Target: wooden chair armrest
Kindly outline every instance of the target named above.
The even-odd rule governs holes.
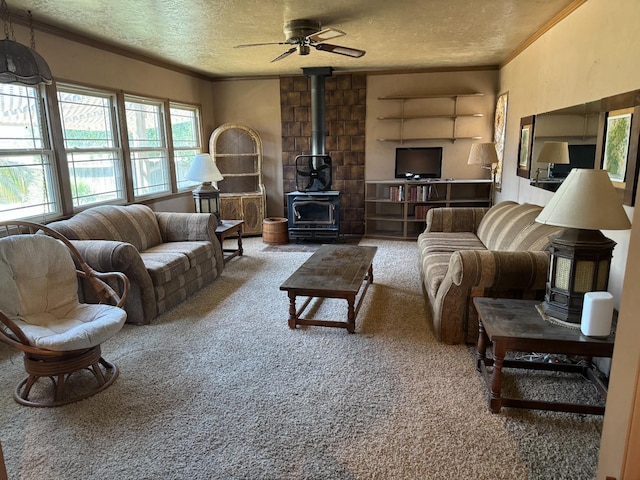
[[[78,270],[77,272],[80,277],[87,279],[95,291],[102,304],[104,302],[109,303],[113,302],[115,306],[122,308],[129,293],[130,287],[130,283],[128,277],[124,274],[120,272],[99,272],[94,270],[89,267],[89,272]],[[118,281],[121,293],[117,293],[105,280],[114,278]]]

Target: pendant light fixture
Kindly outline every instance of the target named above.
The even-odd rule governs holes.
[[[41,55],[35,51],[35,40],[31,12],[28,12],[31,41],[31,47],[16,42],[8,7],[6,0],[0,0],[0,14],[3,22],[5,39],[0,40],[0,83],[10,83],[30,86],[41,84],[50,85],[52,81],[52,75],[48,65]]]

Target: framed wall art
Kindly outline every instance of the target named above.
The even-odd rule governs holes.
[[[517,175],[521,177],[529,179],[530,175],[531,158],[533,143],[534,126],[535,116],[529,116],[521,118],[520,127],[520,141],[518,155]]]
[[[605,136],[605,144],[602,168],[607,171],[612,182],[616,188],[625,188],[625,181],[630,139],[633,109],[627,109],[609,112],[607,118]]]
[[[634,206],[638,187],[638,178],[640,171],[640,89],[601,99],[600,128],[598,134],[597,149],[599,156],[597,165],[608,172],[610,178],[615,188],[619,191],[625,205]]]
[[[504,155],[504,146],[506,130],[507,109],[508,101],[508,91],[499,95],[497,99],[496,104],[494,123],[494,141],[498,158],[498,162],[494,174],[495,190],[501,192],[503,159]]]

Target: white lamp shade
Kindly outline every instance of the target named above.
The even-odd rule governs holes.
[[[558,164],[569,164],[570,162],[568,146],[568,142],[562,142],[548,141],[543,143],[543,146],[537,159],[537,163]]]
[[[495,143],[491,142],[485,143],[476,143],[472,144],[467,164],[478,164],[484,166],[490,166],[495,163],[498,163],[498,158]]]
[[[223,177],[212,158],[210,154],[204,153],[202,154],[197,154],[194,159],[189,169],[185,175],[185,179],[194,181],[205,182],[215,182],[223,180]]]
[[[599,169],[577,169],[573,168],[560,187],[535,220],[540,223],[564,227],[592,230],[620,230],[629,229],[631,225],[622,203],[609,178],[607,171]]]

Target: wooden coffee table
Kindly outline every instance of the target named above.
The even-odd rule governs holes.
[[[355,320],[369,285],[373,282],[373,259],[378,247],[368,246],[323,245],[308,259],[280,286],[280,290],[287,291],[290,302],[288,323],[290,328],[295,329],[297,325],[324,326],[346,328],[349,333],[355,333]],[[313,298],[335,298],[347,300],[347,316],[346,321],[325,320],[300,318],[303,313]],[[300,309],[296,308],[296,296],[308,296]]]
[[[477,369],[482,373],[489,392],[489,407],[492,413],[498,413],[502,407],[537,409],[589,414],[604,414],[604,406],[599,406],[504,397],[501,393],[502,369],[508,367],[539,370],[571,372],[582,375],[595,386],[599,393],[606,399],[607,387],[605,383],[597,374],[592,361],[592,357],[612,357],[614,342],[614,333],[604,339],[584,336],[579,330],[556,325],[544,320],[536,308],[540,301],[528,300],[481,298],[476,297],[472,301],[478,313],[480,330],[477,347]],[[563,363],[550,363],[511,359],[505,359],[506,351],[546,353],[583,357],[584,361],[579,364]],[[488,358],[486,354],[487,345],[489,341],[493,342],[492,358]],[[491,373],[487,367],[493,367]]]

